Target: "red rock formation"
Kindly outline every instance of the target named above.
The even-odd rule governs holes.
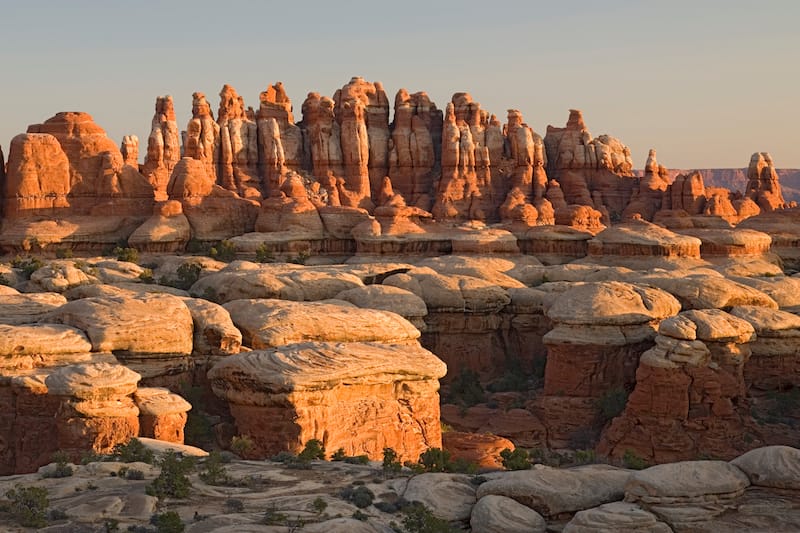
[[[404,459],[416,458],[429,447],[441,447],[438,396],[438,380],[445,372],[444,364],[416,343],[393,345],[374,342],[306,342],[266,351],[254,351],[229,357],[213,367],[208,373],[214,392],[229,402],[240,434],[250,435],[254,442],[253,457],[266,457],[282,451],[298,452],[310,438],[322,440],[327,449],[343,448],[348,455],[366,454],[372,459],[380,459],[384,447],[391,447]]]
[[[623,218],[629,219],[636,215],[651,222],[655,214],[662,206],[662,198],[669,185],[669,174],[666,168],[657,163],[655,149],[650,149],[643,176],[639,181],[639,189],[635,191],[628,205],[623,212]]]
[[[145,387],[136,389],[134,396],[134,400],[139,410],[140,430],[140,436],[180,444],[184,444],[184,428],[187,418],[186,412],[193,407],[180,396],[171,392],[167,389],[155,387]]]
[[[220,101],[217,119],[219,127],[219,162],[217,180],[226,189],[236,192],[243,197],[261,199],[260,181],[258,174],[258,135],[256,122],[247,117],[244,106],[244,100],[231,85],[225,84],[220,93]]]
[[[502,135],[495,135],[499,130],[499,123],[489,124],[487,114],[481,111],[479,103],[473,102],[468,93],[456,93],[446,109],[442,135],[442,150],[441,161],[442,175],[437,192],[433,213],[438,220],[459,219],[485,220],[493,216],[492,209],[495,204],[489,166],[490,148],[485,144],[488,130],[493,130],[489,135],[496,153],[498,142],[502,143]]]
[[[500,455],[503,450],[508,449],[513,451],[515,447],[513,443],[506,438],[488,433],[471,433],[452,431],[448,431],[442,434],[442,448],[451,453],[451,458],[455,460],[460,459],[483,468],[498,470],[503,468]]]
[[[27,133],[18,135],[11,140],[8,169],[2,193],[4,198],[3,212],[5,218],[12,219],[28,216],[44,215],[55,216],[69,208],[68,194],[70,190],[70,166],[67,158],[56,138],[48,134]]]
[[[255,224],[255,232],[290,232],[295,234],[300,238],[311,238],[322,239],[324,231],[324,227],[318,211],[318,206],[311,201],[307,190],[300,175],[293,173],[289,173],[281,188],[279,195],[262,200],[261,210]]]
[[[437,147],[441,142],[442,113],[423,91],[411,95],[404,89],[400,89],[395,97],[394,110],[394,120],[391,127],[391,137],[389,145],[388,173],[396,190],[412,205],[429,211],[434,203],[431,193],[433,189],[434,171],[437,161]]]
[[[214,119],[209,105],[204,94],[200,92],[193,93],[192,118],[187,125],[184,140],[184,157],[193,158],[203,163],[207,175],[212,179],[212,183],[217,183],[217,165],[220,155],[220,127]]]
[[[753,201],[758,204],[762,211],[767,212],[788,207],[787,203],[784,199],[782,195],[778,177],[770,154],[766,152],[753,153],[748,169],[747,174],[748,180],[745,195]]]
[[[658,322],[679,312],[680,304],[673,296],[659,289],[616,282],[585,283],[567,290],[557,298],[546,312],[555,327],[543,338],[547,351],[544,391],[535,399],[540,418],[548,428],[548,441],[552,447],[566,447],[580,430],[592,432],[599,417],[599,399],[610,393],[619,393],[632,387],[639,354],[651,345]]]
[[[568,203],[592,206],[600,211],[602,205],[607,208],[612,218],[620,217],[635,189],[635,180],[631,179],[633,166],[629,149],[618,140],[605,134],[593,139],[585,124],[581,112],[577,110],[570,110],[570,115],[565,129],[548,126],[544,142],[547,153],[547,173],[550,178],[558,180]]]
[[[148,138],[147,152],[142,168],[142,172],[154,188],[157,200],[166,200],[166,189],[172,170],[181,157],[179,132],[175,116],[172,97],[168,95],[157,97],[155,107],[155,113],[152,120],[150,134]]]
[[[260,94],[260,106],[257,114],[258,140],[262,178],[262,186],[265,196],[269,196],[281,188],[283,176],[287,169],[297,171],[301,168],[305,159],[303,135],[300,127],[294,124],[291,102],[286,94],[282,82],[276,82]]]
[[[208,165],[201,160],[185,157],[176,165],[167,188],[169,199],[180,202],[191,227],[193,237],[200,240],[216,241],[253,231],[259,207],[258,202],[241,198],[235,193],[218,186],[207,172]]]
[[[620,457],[628,450],[647,460],[660,463],[692,459],[701,454],[724,458],[733,457],[757,445],[752,435],[748,439],[745,428],[751,419],[744,400],[746,389],[743,374],[744,365],[750,355],[749,342],[755,338],[753,327],[747,322],[719,310],[686,311],[661,323],[655,347],[642,354],[636,374],[636,385],[621,416],[617,417],[603,434],[598,451],[612,457]]]
[[[123,163],[138,169],[139,140],[137,136],[133,135],[127,135],[123,137],[120,149],[123,159]]]
[[[129,215],[148,216],[152,209],[153,201],[153,190],[136,168],[124,164],[120,150],[106,135],[104,130],[95,124],[91,116],[85,113],[67,113],[58,114],[41,124],[29,126],[28,133],[46,133],[56,138],[68,160],[70,177],[69,200],[71,215]]]

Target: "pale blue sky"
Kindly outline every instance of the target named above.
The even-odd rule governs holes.
[[[657,2],[615,0],[558,2],[405,0],[401,2],[361,1],[152,1],[72,0],[66,1],[0,0],[0,143],[7,155],[10,138],[61,110],[88,111],[117,143],[128,133],[140,136],[142,158],[156,95],[173,94],[180,128],[189,119],[192,91],[206,92],[215,112],[221,85],[231,83],[252,107],[257,107],[259,93],[270,83],[283,80],[299,121],[301,103],[310,90],[330,95],[355,75],[383,82],[391,102],[397,89],[425,90],[441,109],[457,91],[468,91],[486,109],[505,120],[506,108],[520,108],[528,124],[543,135],[548,124],[564,126],[570,108],[581,108],[592,134],[610,133],[631,147],[636,167],[643,166],[649,147],[657,148],[660,163],[672,168],[743,167],[754,151],[770,151],[778,167],[800,167],[800,1],[678,0]]]

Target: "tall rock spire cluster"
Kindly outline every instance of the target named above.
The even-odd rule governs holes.
[[[668,225],[686,225],[693,216],[720,216],[733,223],[761,212],[787,207],[769,153],[755,153],[749,165],[747,190],[742,194],[705,186],[699,174],[680,175],[670,184],[668,170],[657,163],[655,150],[650,151],[642,177],[635,176],[629,148],[608,134],[592,137],[579,110],[571,110],[565,128],[548,126],[544,139],[528,126],[519,110],[509,109],[504,123],[464,92],[455,93],[442,112],[424,92],[397,91],[392,108],[383,84],[354,77],[330,98],[311,91],[301,105],[302,120],[295,121],[292,103],[280,81],[259,94],[259,108],[246,107],[244,99],[230,84],[222,87],[215,119],[211,104],[202,91],[192,94],[192,116],[182,133],[177,124],[172,96],[157,97],[143,164],[139,165],[139,139],[127,135],[118,148],[87,113],[60,113],[12,140],[6,165],[1,165],[3,218],[30,221],[29,226],[15,226],[11,239],[38,232],[44,217],[109,215],[117,218],[111,225],[94,220],[92,233],[114,225],[115,230],[100,240],[116,242],[148,217],[163,217],[167,211],[183,229],[186,215],[193,237],[203,240],[226,238],[255,230],[257,217],[271,220],[270,210],[318,209],[328,234],[343,235],[374,214],[367,231],[426,231],[416,222],[433,219],[441,224],[457,224],[472,220],[502,224],[518,233],[537,225],[568,225],[594,233],[613,222],[639,218]],[[52,237],[56,241],[70,235],[84,243],[99,239],[61,227]],[[165,211],[159,203],[175,200]]]

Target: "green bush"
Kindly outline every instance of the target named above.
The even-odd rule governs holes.
[[[127,262],[138,264],[139,260],[139,253],[137,249],[129,247],[121,247],[117,246],[113,251],[113,255],[115,255],[117,260]]]
[[[18,485],[13,489],[9,490],[4,494],[10,501],[9,511],[14,520],[23,527],[33,527],[40,528],[47,525],[47,510],[49,503],[47,490],[39,487],[25,487]]]
[[[234,243],[228,240],[224,240],[209,249],[209,256],[215,259],[225,262],[232,262],[236,257],[236,248]]]
[[[402,525],[408,533],[452,533],[456,531],[448,522],[433,515],[432,511],[422,504],[418,502],[414,502],[403,509],[405,515],[402,521]]]
[[[138,275],[139,280],[144,283],[153,284],[155,281],[153,270],[150,268],[144,268],[142,272]]]
[[[649,466],[645,459],[639,456],[633,451],[628,449],[624,452],[622,460],[625,467],[630,469],[637,470],[643,470]]]
[[[243,512],[245,508],[244,503],[241,499],[234,498],[230,498],[226,500],[224,505],[227,512],[233,513],[238,512]]]
[[[205,460],[203,465],[205,469],[199,475],[200,479],[206,484],[218,486],[230,485],[232,481],[223,464],[222,455],[216,450],[211,452]]]
[[[439,448],[434,447],[427,450],[420,455],[419,462],[423,467],[425,472],[445,472],[450,470],[451,465],[450,456],[450,452]]]
[[[165,280],[167,285],[183,290],[187,290],[198,281],[200,274],[202,271],[202,266],[197,263],[188,262],[181,265],[176,271],[177,278],[173,280]]]
[[[298,460],[305,462],[309,462],[313,460],[325,460],[325,449],[323,443],[317,439],[312,439],[307,441],[303,450],[298,455]]]
[[[190,457],[181,457],[172,450],[168,450],[164,455],[159,464],[161,471],[159,475],[151,484],[147,485],[146,490],[147,494],[160,498],[171,497],[182,499],[187,497],[191,488],[191,483],[187,475],[194,467],[194,459]]]
[[[326,501],[320,497],[316,497],[309,505],[309,509],[316,513],[314,514],[321,515],[327,509],[328,505]]]
[[[461,372],[451,381],[448,391],[447,401],[467,407],[473,406],[486,401],[486,395],[479,381],[478,374],[473,370],[466,368],[462,368]]]
[[[257,247],[256,252],[256,261],[260,263],[271,263],[275,262],[275,258],[271,250],[267,247],[264,242]]]
[[[520,448],[513,450],[513,451],[507,448],[500,452],[501,461],[503,466],[506,470],[526,470],[531,468],[532,464],[530,460],[530,456],[527,450]]]
[[[22,277],[27,280],[30,279],[33,273],[46,265],[43,260],[36,256],[24,258],[17,256],[11,261],[12,267],[22,270]]]
[[[112,457],[117,461],[126,463],[137,462],[142,462],[148,464],[153,464],[155,460],[153,452],[147,448],[137,438],[133,438],[125,444],[119,444],[115,446],[112,453]]]
[[[398,454],[391,448],[386,447],[383,451],[382,471],[385,477],[392,477],[398,474],[402,468],[402,464],[400,463]]]
[[[366,508],[372,504],[375,496],[373,492],[362,484],[358,486],[353,486],[345,487],[340,493],[341,498],[353,504],[360,509]]]
[[[247,435],[241,435],[239,436],[234,436],[231,441],[230,446],[230,450],[237,455],[241,457],[247,457],[250,451],[252,451],[255,445],[252,439]]]
[[[49,478],[63,478],[72,476],[74,472],[72,468],[68,463],[68,457],[65,452],[59,451],[53,454],[52,459],[55,463],[55,468],[51,471],[45,471],[42,477]]]
[[[616,387],[608,390],[597,400],[597,406],[600,411],[603,421],[607,422],[623,413],[628,397],[628,392],[624,389],[620,387]]]
[[[68,259],[73,257],[73,254],[72,249],[68,248],[58,248],[55,250],[55,254],[56,258],[61,259]]]
[[[156,526],[156,533],[182,533],[185,531],[185,527],[178,513],[174,511],[168,511],[163,513],[154,515],[151,519],[151,523]]]

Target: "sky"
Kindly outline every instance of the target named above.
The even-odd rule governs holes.
[[[156,96],[173,94],[179,127],[183,130],[190,117],[192,92],[205,92],[215,113],[222,84],[230,83],[251,107],[258,108],[258,94],[275,81],[283,81],[299,122],[301,104],[309,91],[331,96],[354,76],[382,82],[392,103],[397,89],[424,90],[442,110],[455,92],[465,91],[504,122],[507,108],[519,109],[533,130],[544,135],[548,124],[564,126],[570,108],[581,109],[592,135],[611,134],[630,147],[636,168],[643,167],[649,148],[657,148],[659,163],[673,169],[746,167],[753,151],[769,151],[778,168],[800,168],[800,4],[797,0],[749,1],[732,0],[604,1],[405,0],[401,2],[346,0],[327,1],[185,0],[124,2],[109,0],[0,0],[0,144],[7,155],[11,138],[60,111],[88,111],[118,144],[126,133],[140,137],[140,159],[144,156]]]

